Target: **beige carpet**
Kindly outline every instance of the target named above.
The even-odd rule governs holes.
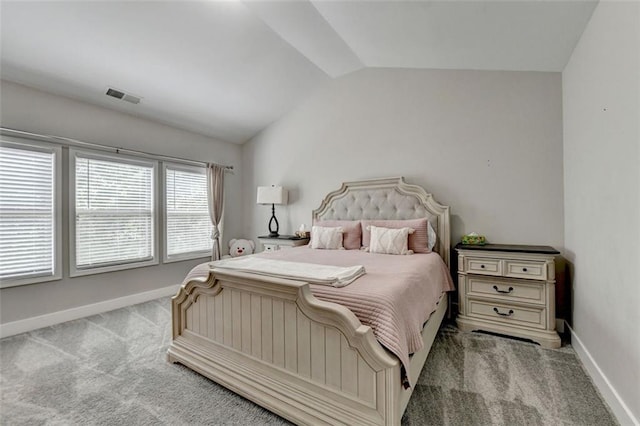
[[[168,297],[158,300],[0,340],[0,425],[267,425],[288,424],[284,420],[182,366],[167,363],[165,356],[170,339],[170,310]],[[460,333],[452,326],[444,326],[439,333],[403,419],[404,425],[612,425],[616,423],[586,374],[570,345],[556,350],[545,350],[534,344],[489,335]]]

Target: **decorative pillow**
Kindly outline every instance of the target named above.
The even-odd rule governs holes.
[[[312,226],[310,245],[311,249],[344,249],[343,244],[343,231],[342,227],[330,227]]]
[[[432,225],[431,222],[428,222],[428,251],[432,251],[437,241],[437,234]]]
[[[436,242],[435,233],[428,221],[427,217],[418,219],[400,220],[362,220],[362,243],[363,247],[368,247],[370,242],[370,233],[367,229],[368,226],[372,226],[383,227],[393,229],[399,229],[405,227],[411,228],[416,231],[409,236],[408,244],[408,248],[416,253],[430,253]],[[432,235],[431,239],[428,235]]]
[[[406,227],[397,229],[372,226],[368,226],[367,228],[370,232],[370,241],[369,252],[374,253],[401,255],[413,254],[413,251],[408,249],[408,243],[409,235],[415,233],[414,229]]]
[[[342,242],[345,249],[350,250],[354,249],[359,250],[361,246],[362,228],[359,220],[326,220],[322,221],[318,221],[313,225],[324,227],[340,227],[344,230],[342,235],[343,239]]]

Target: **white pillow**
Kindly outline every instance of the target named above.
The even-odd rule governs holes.
[[[371,225],[368,228],[371,233],[369,252],[374,253],[404,255],[413,254],[413,251],[408,249],[408,238],[409,234],[413,234],[416,230],[407,227],[395,229],[389,228],[378,227]]]
[[[430,221],[428,223],[428,251],[432,251],[434,246],[435,246],[437,239],[437,234],[432,225]]]
[[[310,247],[313,249],[344,249],[343,244],[343,227],[330,227],[312,226],[311,234]]]

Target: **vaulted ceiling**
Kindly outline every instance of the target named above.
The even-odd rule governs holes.
[[[0,7],[0,76],[4,79],[155,120],[231,142],[242,143],[285,114],[327,81],[365,67],[463,69],[531,71],[562,71],[597,2],[593,1],[516,0],[506,1],[306,1],[90,1],[27,2],[2,0]],[[108,86],[143,98],[137,106],[105,96]]]

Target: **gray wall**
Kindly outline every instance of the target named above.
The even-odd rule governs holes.
[[[90,142],[139,150],[165,155],[235,165],[235,173],[226,175],[226,209],[225,240],[237,236],[242,228],[240,191],[242,183],[241,146],[216,140],[129,115],[40,91],[5,81],[1,81],[1,125],[31,132],[72,138]],[[69,278],[68,247],[68,216],[63,216],[63,280],[0,289],[0,324],[160,288],[180,283],[190,268],[206,259],[195,260],[74,278]],[[63,189],[63,204],[68,205],[68,192]],[[67,171],[63,170],[64,179],[68,179]]]
[[[243,146],[245,216],[248,227],[247,239],[266,233],[270,207],[255,205],[256,186],[280,183],[290,190],[290,204],[276,208],[282,233],[292,233],[302,222],[309,226],[312,209],[317,207],[326,193],[338,188],[342,181],[403,175],[408,182],[424,186],[441,202],[451,206],[453,241],[459,241],[461,235],[473,231],[485,234],[491,242],[553,245],[561,250],[563,243],[562,118],[561,73],[375,69],[365,69],[333,81],[300,106],[262,132]]]
[[[573,265],[573,328],[585,348],[636,419],[640,420],[640,261],[640,5],[636,2],[600,2],[563,73],[565,199],[565,237],[566,257]]]

